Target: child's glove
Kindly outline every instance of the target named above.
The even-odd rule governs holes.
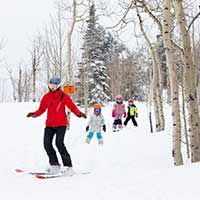
[[[113,109],[112,113],[112,117],[115,117],[115,111]]]
[[[135,114],[136,118],[138,118],[138,113]]]
[[[89,126],[86,127],[86,133],[89,129]]]
[[[125,111],[123,117],[125,118],[126,117],[126,113]]]
[[[103,125],[103,131],[106,132],[106,125]]]

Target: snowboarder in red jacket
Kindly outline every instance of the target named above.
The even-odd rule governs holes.
[[[63,164],[63,173],[72,173],[72,163],[71,158],[65,146],[64,142],[64,138],[67,125],[68,124],[65,109],[66,105],[76,116],[86,118],[86,115],[79,110],[70,97],[61,90],[61,81],[59,77],[54,77],[50,79],[48,87],[49,87],[49,92],[44,95],[40,103],[39,109],[34,112],[29,112],[26,117],[37,117],[44,113],[47,109],[47,113],[46,126],[44,132],[44,147],[49,158],[50,167],[48,168],[48,172],[53,174],[60,172],[60,167],[56,152],[54,148],[52,143],[54,135],[56,135],[55,143],[58,150],[61,156]]]

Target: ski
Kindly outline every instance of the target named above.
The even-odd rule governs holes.
[[[62,173],[54,174],[50,174],[47,172],[30,171],[24,170],[23,170],[18,168],[14,170],[16,171],[15,172],[19,174],[33,175],[35,177],[39,179],[49,179],[63,177],[71,177],[75,175],[86,175],[91,173],[89,172],[76,172],[72,175],[66,175]]]
[[[16,171],[15,172],[19,174],[23,174],[36,175],[46,175],[50,174],[47,172],[43,172],[31,171],[23,170],[18,168],[14,170]]]
[[[91,173],[89,172],[77,172],[72,175],[66,175],[62,173],[50,175],[51,174],[43,174],[45,175],[39,174],[35,174],[35,177],[39,179],[51,179],[55,178],[68,177],[72,177],[78,175],[86,175]]]
[[[50,179],[55,178],[64,177],[64,175],[59,173],[59,174],[48,175],[46,174],[47,175],[43,174],[45,175],[39,174],[35,174],[35,177],[39,179]],[[65,177],[66,177],[66,176],[65,175]],[[68,175],[68,177],[69,177],[69,176]]]

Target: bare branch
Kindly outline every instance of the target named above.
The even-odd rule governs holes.
[[[194,22],[200,15],[200,10],[198,14],[197,12],[197,14],[190,23],[188,27],[188,32],[190,29],[190,28]],[[200,9],[200,6],[199,7]]]
[[[130,5],[129,5],[121,19],[117,22],[118,23],[113,26],[105,28],[108,29],[110,29],[115,28],[120,25],[120,24],[125,22],[125,19],[129,12],[132,8],[133,4],[133,1],[131,1]]]
[[[137,1],[140,3],[141,3],[145,10],[145,12],[147,12],[152,19],[156,22],[159,27],[159,28],[162,33],[162,25],[158,18],[153,14],[147,6],[147,3],[143,0],[141,1]]]

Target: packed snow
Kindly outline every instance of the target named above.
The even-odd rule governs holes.
[[[38,179],[30,175],[16,174],[14,169],[18,168],[29,170],[44,171],[48,166],[48,159],[43,147],[43,133],[45,125],[46,114],[34,119],[25,117],[29,111],[35,111],[38,107],[39,103],[0,103],[1,134],[0,145],[0,156],[1,160],[0,171],[0,185],[1,190],[0,195],[2,200],[32,200],[45,199],[52,200],[59,199],[78,200],[82,199],[93,200],[156,200],[200,200],[199,182],[200,163],[192,164],[184,158],[185,166],[175,167],[171,155],[172,144],[170,108],[167,105],[165,109],[166,125],[166,131],[151,134],[148,116],[148,111],[145,103],[136,102],[139,112],[139,116],[137,119],[139,127],[135,128],[130,120],[127,127],[121,131],[114,133],[112,131],[112,124],[113,120],[111,116],[112,103],[104,107],[102,111],[105,118],[107,129],[106,133],[103,132],[104,146],[99,146],[95,136],[89,145],[85,143],[87,119],[79,118],[71,114],[71,129],[66,132],[65,141],[66,146],[72,158],[74,169],[75,171],[90,172],[90,174],[44,180]]]

